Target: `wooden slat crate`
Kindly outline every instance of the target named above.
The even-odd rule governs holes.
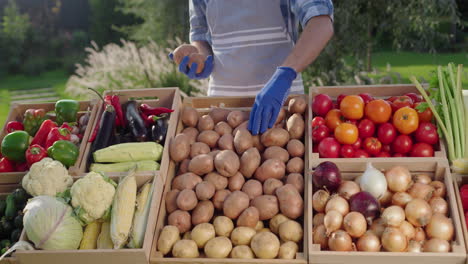
[[[454,239],[451,244],[452,251],[448,253],[412,253],[404,252],[400,253],[388,252],[341,252],[321,250],[320,245],[312,243],[312,232],[308,233],[310,243],[309,252],[309,263],[321,263],[372,264],[376,263],[383,264],[408,263],[422,263],[426,264],[433,263],[454,263],[461,264],[466,262],[466,251],[462,225],[456,198],[456,195],[450,170],[447,163],[435,160],[429,161],[412,160],[408,158],[404,161],[396,163],[377,161],[372,162],[373,166],[380,170],[385,170],[397,165],[403,166],[407,168],[413,173],[426,173],[432,177],[445,183],[447,190],[446,199],[449,205],[449,216],[452,220],[454,225]],[[348,180],[352,180],[362,174],[364,170],[360,170],[353,172],[342,172],[343,179]],[[310,230],[314,229],[312,221],[314,213],[310,202],[307,209]],[[309,176],[307,199],[312,201],[313,182]],[[360,161],[360,167],[364,169],[365,161]]]

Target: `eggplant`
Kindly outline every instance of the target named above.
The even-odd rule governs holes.
[[[147,131],[144,120],[141,117],[138,110],[137,102],[133,100],[127,102],[125,116],[126,114],[126,119],[132,135],[137,141],[142,142],[146,141],[147,135]]]
[[[168,128],[168,120],[169,118],[167,114],[163,115],[160,115],[162,116],[158,119],[157,119],[154,125],[153,124],[151,130],[152,140],[158,143],[164,145],[165,140]]]

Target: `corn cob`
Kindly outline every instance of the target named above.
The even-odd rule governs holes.
[[[112,240],[110,236],[110,222],[107,221],[107,222],[102,223],[101,230],[97,240],[97,248],[100,249],[111,249],[113,248],[113,244]]]
[[[81,250],[92,249],[96,249],[97,247],[97,242],[98,236],[100,232],[101,227],[101,223],[97,221],[93,221],[87,225],[84,231],[83,237],[81,241],[79,249]]]
[[[145,234],[148,217],[152,194],[153,193],[152,188],[153,184],[147,183],[141,188],[139,195],[138,193],[137,200],[136,209],[133,220],[133,225],[130,237],[130,240],[127,246],[130,248],[141,248],[142,246]]]

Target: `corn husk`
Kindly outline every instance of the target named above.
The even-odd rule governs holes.
[[[97,248],[100,249],[111,249],[113,248],[113,244],[112,240],[110,236],[110,222],[108,221],[103,223],[102,222],[101,231],[97,240]]]
[[[141,189],[139,194],[138,194],[135,214],[133,220],[133,226],[130,237],[131,237],[129,242],[127,246],[130,248],[140,248],[142,247],[146,229],[151,202],[151,198],[153,193],[153,188],[154,184],[146,183]]]

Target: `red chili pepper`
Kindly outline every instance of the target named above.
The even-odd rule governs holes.
[[[31,145],[32,145],[36,144],[41,146],[44,147],[46,142],[47,137],[52,129],[57,127],[57,124],[51,120],[48,119],[43,122],[40,127],[33,139],[31,143]],[[65,122],[64,125],[66,124]]]
[[[14,172],[15,170],[13,162],[4,157],[0,159],[0,173],[9,172]]]
[[[99,129],[99,123],[101,122],[97,122],[95,127],[88,141],[90,143],[94,142],[95,138],[96,139]]]
[[[152,122],[148,120],[150,119],[149,118],[147,114],[142,111],[139,112],[141,117],[145,123],[146,128],[147,127],[151,126]]]
[[[460,195],[463,209],[465,210],[463,211],[468,211],[468,185],[464,184],[460,189]]]
[[[147,117],[147,119],[146,123],[153,124],[154,124],[154,123],[158,118],[159,117],[155,115],[151,115]]]
[[[104,98],[105,104],[104,102],[104,106],[108,105],[112,105],[114,108],[115,110],[115,106],[113,100],[113,96],[111,95],[106,95]],[[120,122],[121,122],[117,115],[116,114],[115,122],[115,126],[121,126]],[[117,112],[115,113],[117,114]],[[104,108],[105,110],[105,107]]]
[[[117,123],[119,123],[121,127],[126,127],[126,122],[121,105],[120,100],[118,95],[113,95],[111,101],[112,99],[112,105],[113,105],[116,112],[116,121],[116,125],[118,125]]]
[[[11,121],[7,123],[6,128],[7,133],[9,133],[20,130],[22,131],[24,130],[24,126],[21,122],[15,121]]]
[[[174,110],[163,107],[152,107],[147,104],[141,104],[139,109],[147,115],[155,115],[157,116],[164,113],[172,113]]]
[[[18,172],[23,172],[29,170],[29,167],[26,162],[22,162],[24,163],[17,163],[15,166],[15,170]]]
[[[48,156],[47,153],[47,151],[41,146],[37,144],[34,144],[29,147],[26,152],[26,160],[29,167],[33,164],[39,161]]]
[[[65,128],[71,132],[72,132],[73,128],[66,122],[65,122],[59,127],[61,128]]]
[[[70,141],[71,137],[71,133],[68,129],[64,128],[58,128],[56,127],[51,130],[47,137],[45,145],[45,149],[47,149],[55,143],[56,141],[61,140],[65,140]]]

